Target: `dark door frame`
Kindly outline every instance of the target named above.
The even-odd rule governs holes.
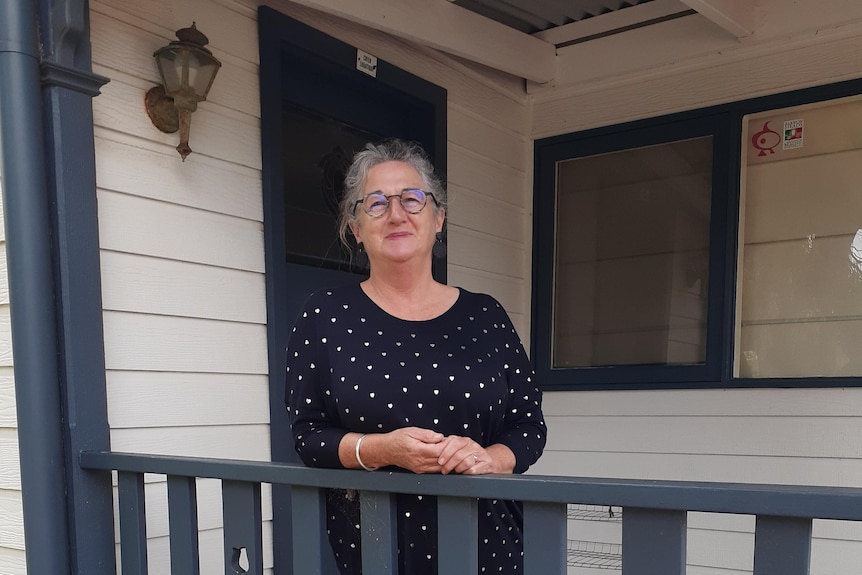
[[[284,296],[289,280],[285,269],[284,182],[284,152],[282,140],[283,108],[286,92],[282,76],[283,66],[289,65],[290,52],[305,51],[356,74],[357,49],[268,7],[261,7],[258,11],[260,54],[261,126],[265,261],[267,304],[267,332],[269,367],[271,456],[273,461],[299,461],[293,449],[288,417],[284,407],[285,348],[290,327],[284,319],[289,313]],[[378,59],[376,81],[400,92],[428,103],[434,114],[434,144],[425,147],[445,182],[447,149],[446,90],[383,61]],[[292,540],[291,505],[288,489],[273,485],[274,572],[279,575],[293,573],[290,544]],[[435,263],[435,277],[445,281],[446,259]]]

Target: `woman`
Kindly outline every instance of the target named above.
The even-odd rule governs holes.
[[[374,470],[385,467],[417,473],[465,474],[522,473],[540,457],[547,433],[541,410],[541,394],[532,379],[532,368],[507,314],[494,298],[438,283],[431,277],[432,250],[442,236],[447,196],[423,150],[396,140],[369,146],[357,153],[345,179],[345,193],[341,208],[341,236],[344,241],[348,226],[371,265],[368,279],[359,284],[312,294],[300,316],[289,341],[286,396],[296,448],[303,461],[310,466]],[[521,510],[516,501],[479,501],[479,572],[515,574],[522,572]],[[403,575],[436,574],[437,519],[435,498],[399,494],[397,498],[399,571]],[[327,529],[340,571],[345,575],[361,573],[359,503],[352,491],[332,490],[327,497]]]

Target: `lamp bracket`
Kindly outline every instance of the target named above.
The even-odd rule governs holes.
[[[174,133],[178,131],[179,125],[178,111],[174,104],[174,100],[167,95],[163,86],[159,85],[148,90],[145,97],[145,106],[148,114],[153,124],[161,131],[167,133]]]

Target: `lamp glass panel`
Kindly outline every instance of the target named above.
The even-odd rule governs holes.
[[[205,99],[218,69],[216,61],[208,55],[191,52],[189,60],[189,85],[193,90],[201,99]]]
[[[181,55],[182,50],[167,47],[160,50],[156,53],[157,64],[161,74],[166,92],[170,95],[178,93],[181,89],[182,85],[182,65],[183,59]]]

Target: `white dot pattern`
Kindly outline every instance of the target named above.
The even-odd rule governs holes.
[[[533,372],[522,345],[505,311],[493,297],[461,290],[457,302],[441,316],[427,321],[404,321],[386,314],[368,298],[357,285],[312,294],[300,316],[289,341],[287,357],[286,398],[297,452],[307,465],[339,468],[338,444],[346,432],[380,433],[407,426],[425,427],[447,435],[466,435],[485,447],[499,442],[509,447],[516,456],[515,473],[522,473],[537,460],[545,445],[546,430],[541,411],[541,394],[533,380]],[[489,573],[520,573],[522,569],[521,520],[520,506],[513,501],[480,501],[479,564]],[[436,573],[436,499],[402,495],[397,497],[400,573]],[[331,492],[327,501],[327,529],[343,575],[361,573],[358,501],[345,497],[343,490]]]

